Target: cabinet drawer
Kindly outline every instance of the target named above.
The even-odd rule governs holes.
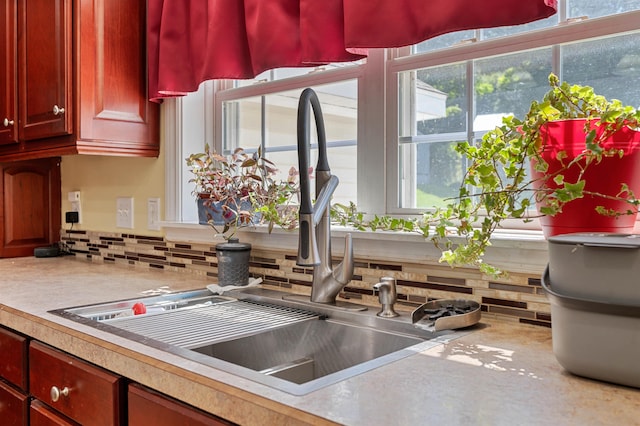
[[[128,421],[129,426],[146,426],[150,425],[159,426],[173,426],[171,425],[192,426],[233,425],[233,424],[168,397],[139,385],[129,384],[128,401]]]
[[[80,425],[56,412],[38,400],[34,400],[31,404],[30,411],[30,421],[29,426],[78,426]]]
[[[124,395],[122,386],[123,379],[98,367],[92,365],[40,343],[32,341],[29,350],[30,393],[36,398],[79,423],[95,425],[117,425],[122,424],[121,402]]]
[[[28,397],[19,391],[14,389],[4,382],[0,381],[0,422],[4,425],[21,425],[28,426],[28,412],[29,404]]]
[[[0,376],[13,384],[26,391],[27,385],[27,364],[28,342],[27,338],[12,332],[4,328],[0,327]]]

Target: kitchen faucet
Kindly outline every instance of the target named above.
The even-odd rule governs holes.
[[[311,296],[311,302],[330,304],[335,304],[337,295],[352,278],[354,269],[352,239],[350,234],[346,235],[343,261],[333,269],[331,254],[330,199],[338,184],[338,176],[332,176],[327,160],[326,137],[323,118],[318,97],[312,89],[306,88],[299,98],[297,124],[298,152],[300,179],[299,242],[297,261],[298,266],[313,266],[313,278]],[[316,195],[315,206],[311,202],[309,179],[310,125],[310,106],[313,110],[318,138],[318,161],[315,169],[316,181]]]

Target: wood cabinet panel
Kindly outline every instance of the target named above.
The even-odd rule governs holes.
[[[125,379],[73,356],[0,326],[0,425],[29,425],[36,426],[89,425],[172,426],[177,425],[188,426],[235,425],[227,421],[138,384],[132,383],[127,386]],[[53,386],[57,387],[58,395],[51,391]]]
[[[36,398],[80,424],[103,425],[118,425],[123,424],[123,408],[127,405],[122,401],[123,393],[123,382],[121,378],[115,375],[67,354],[61,352],[38,342],[31,342],[29,350],[30,376],[30,393]],[[55,385],[60,395],[56,402],[52,390]]]
[[[59,414],[38,400],[31,401],[30,412],[30,426],[80,426],[79,424]]]
[[[33,255],[34,248],[49,245],[59,240],[59,231],[61,224],[61,204],[60,193],[61,189],[60,164],[60,158],[51,158],[20,162],[0,163],[0,216],[0,257],[10,257],[29,256]]]
[[[175,425],[192,426],[233,425],[231,423],[216,417],[208,414],[151,390],[135,384],[130,384],[128,394],[128,421],[129,426],[146,426],[150,425],[159,426],[171,426]]]
[[[15,426],[28,425],[28,421],[29,399],[26,394],[22,393],[1,381],[0,382],[0,420],[1,424]]]
[[[17,79],[17,53],[16,49],[17,43],[17,13],[15,0],[0,0],[0,145],[14,144],[18,144],[18,138],[17,125],[18,121],[17,92],[18,88]]]
[[[0,24],[6,24],[0,39],[2,53],[0,79],[0,89],[8,87],[0,96],[0,115],[13,116],[12,109],[18,112],[13,126],[4,126],[4,117],[0,116],[0,161],[12,161],[75,154],[98,154],[155,157],[159,156],[159,106],[147,100],[146,49],[146,0],[115,1],[99,0],[0,0]]]
[[[0,377],[4,379],[23,390],[27,390],[28,380],[28,363],[27,359],[28,349],[28,339],[4,328],[0,327]]]
[[[18,55],[19,61],[20,113],[19,138],[26,141],[54,136],[66,135],[71,133],[70,121],[68,117],[72,116],[71,93],[71,82],[72,34],[71,30],[72,0],[25,0],[18,3],[18,19],[20,31]]]
[[[138,48],[146,45],[146,14],[145,3],[140,1],[119,2],[100,0],[82,1],[78,18],[79,48],[82,64],[77,70],[79,77],[79,126],[78,149],[83,152],[105,150],[147,150],[152,152],[158,148],[159,128],[157,105],[148,102],[146,94],[146,49]]]

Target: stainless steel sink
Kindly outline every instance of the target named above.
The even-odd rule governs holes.
[[[352,326],[327,320],[313,319],[254,335],[229,341],[207,345],[192,349],[197,352],[269,375],[302,384],[375,359],[423,342],[423,339],[407,336],[377,331],[370,328]]]
[[[407,316],[391,319],[378,318],[373,310],[359,312],[345,311],[329,305],[310,304],[284,298],[285,293],[255,288],[214,296],[207,289],[148,297],[89,306],[59,309],[51,312],[64,317],[187,358],[296,395],[301,395],[424,350],[456,337],[460,332],[447,331],[438,333],[415,327]],[[132,306],[141,302],[148,309],[146,314],[132,315]]]

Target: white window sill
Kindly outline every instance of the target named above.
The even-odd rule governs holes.
[[[332,226],[332,254],[339,258],[344,251],[344,236],[348,233],[352,233],[355,257],[363,259],[376,259],[393,262],[422,262],[437,263],[441,253],[431,243],[419,234],[385,231],[359,231],[344,227]],[[540,274],[548,262],[547,243],[541,231],[533,230],[496,231],[492,240],[493,245],[489,248],[485,257],[485,262],[492,264],[511,272]],[[248,242],[255,248],[267,250],[281,250],[295,253],[298,248],[298,232],[275,229],[269,234],[266,225],[253,228],[245,228],[240,230],[237,235],[244,242]],[[166,240],[173,242],[208,244],[214,245],[224,241],[221,237],[217,236],[209,226],[192,223],[165,222],[163,226]]]

